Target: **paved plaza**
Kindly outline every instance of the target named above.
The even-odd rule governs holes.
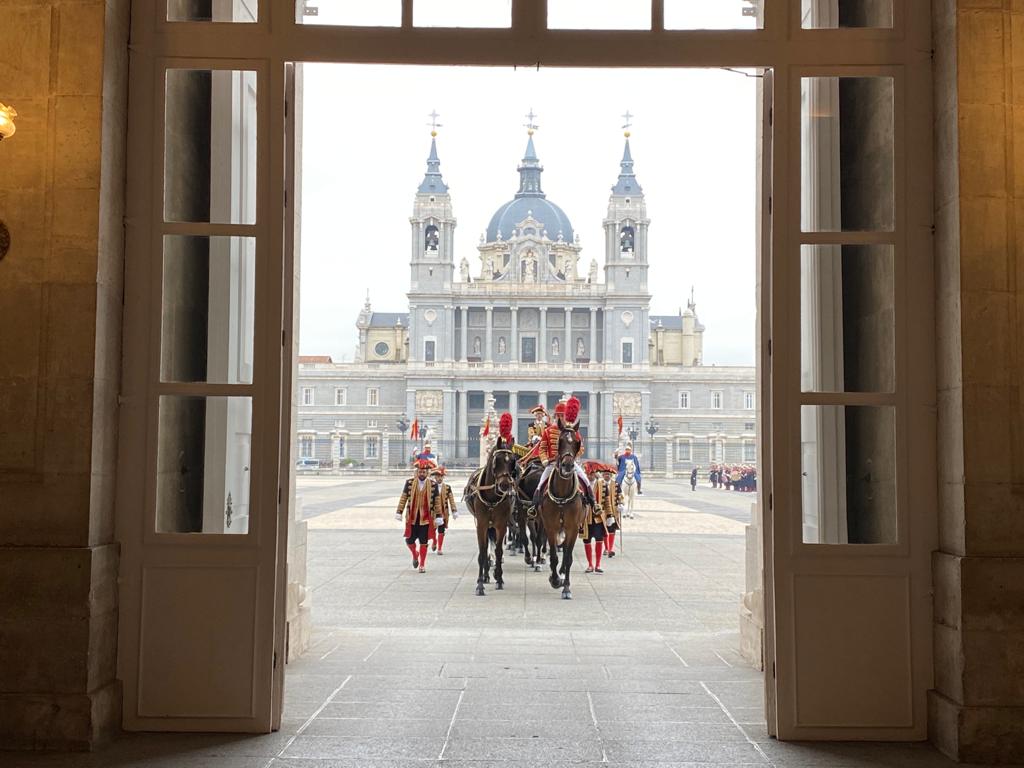
[[[442,557],[430,554],[425,575],[413,569],[393,513],[402,479],[318,477],[300,478],[303,515],[309,520],[309,578],[315,625],[312,649],[288,667],[282,732],[263,737],[128,735],[104,753],[51,762],[35,756],[11,765],[311,768],[495,768],[606,765],[639,768],[674,766],[888,766],[910,768],[953,765],[925,745],[783,744],[768,738],[764,722],[762,676],[738,655],[738,606],[744,582],[744,527],[749,518],[752,495],[703,488],[692,494],[685,479],[650,481],[619,541],[620,555],[603,561],[604,574],[584,574],[582,545],[578,545],[571,602],[547,584],[547,566],[538,574],[518,557],[506,558],[506,588],[477,598],[475,540],[468,514],[453,523]],[[452,479],[458,496],[462,480]]]

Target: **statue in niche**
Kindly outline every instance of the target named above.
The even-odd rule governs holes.
[[[585,346],[582,337],[578,337],[576,344],[576,358],[585,358]]]
[[[473,354],[478,357],[481,353],[481,339],[479,336],[475,336],[473,343]]]
[[[462,282],[466,283],[470,283],[470,271],[469,262],[464,255],[460,263],[460,274]]]
[[[557,337],[553,337],[551,344],[551,352],[553,357],[559,356],[560,352],[560,347],[559,340]]]
[[[597,283],[598,269],[598,265],[596,259],[592,259],[590,264],[589,271],[589,281],[592,285]]]
[[[531,260],[533,261],[528,262],[527,269],[527,281],[532,283],[537,281],[537,264],[536,260]]]
[[[506,344],[505,337],[501,336],[498,340],[497,349],[498,354],[503,355],[506,353]]]

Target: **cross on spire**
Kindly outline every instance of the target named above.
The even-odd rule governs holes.
[[[442,124],[438,123],[437,119],[440,115],[436,112],[436,108],[428,115],[431,119],[430,125],[432,129],[432,135],[436,135],[437,128],[442,127]]]
[[[538,115],[534,113],[531,106],[529,113],[525,116],[528,118],[528,123],[523,125],[528,128],[528,132],[531,136],[535,130],[540,127],[534,121]]]
[[[626,138],[630,136],[629,130],[632,124],[632,119],[634,116],[628,110],[621,116],[625,121],[621,128],[625,131]]]

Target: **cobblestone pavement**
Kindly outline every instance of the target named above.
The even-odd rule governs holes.
[[[309,576],[315,627],[312,649],[288,667],[283,728],[279,733],[256,737],[140,735],[123,738],[112,748],[93,756],[19,759],[14,765],[311,768],[493,768],[609,765],[633,768],[676,766],[887,766],[910,768],[953,765],[924,745],[786,744],[768,738],[764,722],[762,676],[738,656],[738,603],[743,584],[743,525],[750,515],[750,496],[702,488],[693,494],[683,480],[649,482],[634,520],[627,520],[618,556],[603,561],[604,574],[582,574],[583,546],[578,545],[571,601],[563,601],[541,573],[526,567],[520,556],[505,559],[506,589],[475,597],[476,553],[468,516],[461,516],[445,542],[445,556],[429,555],[425,575],[413,569],[393,512],[401,480],[352,480],[303,478],[303,506],[309,516]]]

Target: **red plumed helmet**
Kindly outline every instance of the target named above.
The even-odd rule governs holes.
[[[503,439],[510,440],[512,436],[512,426],[513,420],[511,414],[506,412],[501,415],[499,422],[499,433]]]
[[[568,424],[576,424],[579,414],[581,405],[579,400],[574,396],[567,401],[565,409],[565,419]]]

